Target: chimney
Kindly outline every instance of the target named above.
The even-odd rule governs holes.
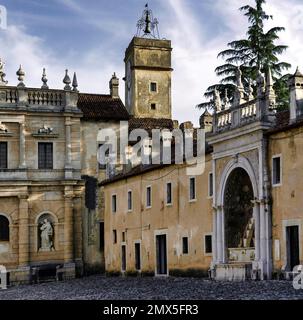
[[[116,73],[114,73],[109,83],[110,90],[110,94],[112,98],[119,98],[119,80],[116,75]]]
[[[206,110],[205,111],[201,116],[200,119],[200,129],[204,129],[206,133],[207,132],[212,132],[213,125],[213,118],[211,114]]]
[[[194,127],[192,122],[188,121],[180,124],[180,129],[183,131],[189,129],[193,129]]]
[[[296,73],[292,76],[289,79],[289,83],[288,81],[290,93],[290,122],[295,122],[297,118],[298,118],[303,115],[303,75],[299,70],[297,67]]]

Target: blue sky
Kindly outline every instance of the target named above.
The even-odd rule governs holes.
[[[124,70],[123,56],[126,48],[136,32],[136,24],[147,0],[0,0],[0,5],[4,5],[8,12],[8,30],[0,30],[0,56],[6,63],[6,71],[9,84],[13,85],[17,83],[15,73],[20,63],[24,66],[27,86],[41,86],[42,67],[46,67],[50,88],[63,88],[62,80],[65,68],[77,72],[80,92],[108,93],[108,82],[113,72],[117,72],[120,79],[120,96],[124,100],[123,76]],[[251,4],[254,0],[150,0],[149,4],[160,23],[159,27],[161,36],[172,40],[173,50],[173,117],[181,121],[190,120],[197,125],[200,112],[194,107],[203,100],[203,93],[207,86],[217,81],[213,70],[220,62],[216,57],[219,51],[226,48],[228,42],[244,36],[247,25],[246,19],[239,13],[238,8],[247,3]],[[293,71],[297,65],[303,67],[303,0],[268,0],[266,9],[274,15],[274,21],[267,26],[282,25],[288,30],[282,34],[282,42],[290,46],[287,54],[282,58],[293,64]]]

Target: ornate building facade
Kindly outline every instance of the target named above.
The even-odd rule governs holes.
[[[298,154],[301,145],[302,129],[302,87],[303,76],[298,70],[290,79],[290,102],[289,111],[277,111],[271,71],[258,75],[256,97],[250,87],[247,93],[242,84],[240,68],[238,72],[237,88],[233,101],[222,101],[216,92],[214,99],[216,107],[212,116],[206,111],[201,117],[199,126],[207,131],[206,142],[205,173],[194,176],[187,176],[186,170],[190,165],[165,164],[155,165],[134,165],[127,171],[103,182],[105,197],[105,240],[107,245],[105,252],[105,267],[108,272],[137,273],[161,275],[192,274],[206,274],[218,280],[270,279],[274,276],[288,276],[292,269],[303,261],[303,242],[302,225],[303,219],[301,198],[298,194],[302,188],[301,183],[302,162]],[[138,81],[133,87],[141,86],[148,88],[148,80],[153,81],[148,71],[146,77],[134,78],[132,83]],[[149,70],[153,55],[152,47],[145,51],[145,56],[150,54],[150,59],[146,58],[141,69]],[[135,51],[136,44],[145,41],[134,37],[126,53]],[[170,76],[159,84],[159,90],[170,89]],[[153,39],[153,46],[166,46],[161,40]],[[182,130],[192,128],[191,124],[186,123],[179,126]],[[136,102],[128,105],[128,110],[136,110]],[[149,101],[143,102],[145,94],[141,100],[145,107],[149,107]],[[144,91],[138,90],[138,96]],[[162,70],[156,70],[160,75]]]
[[[21,67],[17,73],[19,81],[18,86],[9,86],[6,81],[2,62],[0,72],[0,246],[0,263],[7,268],[11,283],[29,282],[34,278],[61,274],[66,278],[97,268],[101,271],[104,267],[103,258],[104,243],[103,238],[103,226],[102,197],[99,196],[100,205],[96,203],[97,181],[106,177],[106,170],[98,164],[97,158],[98,148],[97,136],[100,129],[106,127],[114,127],[121,120],[127,120],[129,116],[118,94],[119,82],[115,74],[110,82],[110,94],[102,95],[80,94],[75,74],[72,83],[67,71],[63,81],[65,86],[63,90],[49,89],[44,69],[41,88],[28,88],[24,82],[25,74]]]

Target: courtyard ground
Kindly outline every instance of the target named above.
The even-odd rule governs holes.
[[[292,285],[292,281],[287,281],[241,282],[237,283],[223,282],[217,282],[203,279],[183,278],[137,278],[107,277],[100,275],[88,277],[64,282],[53,282],[27,286],[29,285],[11,287],[7,290],[0,290],[0,300],[104,300],[130,300],[134,299],[155,300],[161,299],[178,300],[184,300],[188,299],[197,300],[215,300],[230,299],[234,300],[275,299],[289,300],[296,299],[303,299],[303,290],[295,290]]]

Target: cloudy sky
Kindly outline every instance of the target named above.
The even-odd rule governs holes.
[[[78,76],[79,88],[81,92],[108,93],[108,82],[113,72],[117,73],[121,80],[120,95],[124,101],[123,75],[124,69],[123,60],[125,49],[136,32],[136,22],[141,16],[146,0],[0,0],[0,4],[6,7],[8,14],[8,28],[0,31],[0,56],[6,63],[7,79],[11,85],[17,85],[16,71],[21,63],[26,73],[26,85],[31,86],[41,86],[42,67],[46,67],[50,88],[63,88],[62,80],[64,76],[64,71],[67,67],[71,72],[76,71]],[[223,61],[217,60],[217,53],[226,48],[227,42],[244,37],[247,27],[247,21],[238,10],[240,6],[253,3],[253,0],[150,0],[149,4],[158,20],[161,37],[172,40],[173,48],[173,118],[183,121],[189,120],[197,124],[201,112],[194,107],[203,100],[203,93],[207,87],[217,81],[214,71],[215,67]],[[283,59],[293,64],[292,72],[298,64],[303,70],[303,0],[267,0],[266,10],[274,16],[274,21],[267,26],[285,26],[287,31],[281,34],[281,42],[290,46]]]

